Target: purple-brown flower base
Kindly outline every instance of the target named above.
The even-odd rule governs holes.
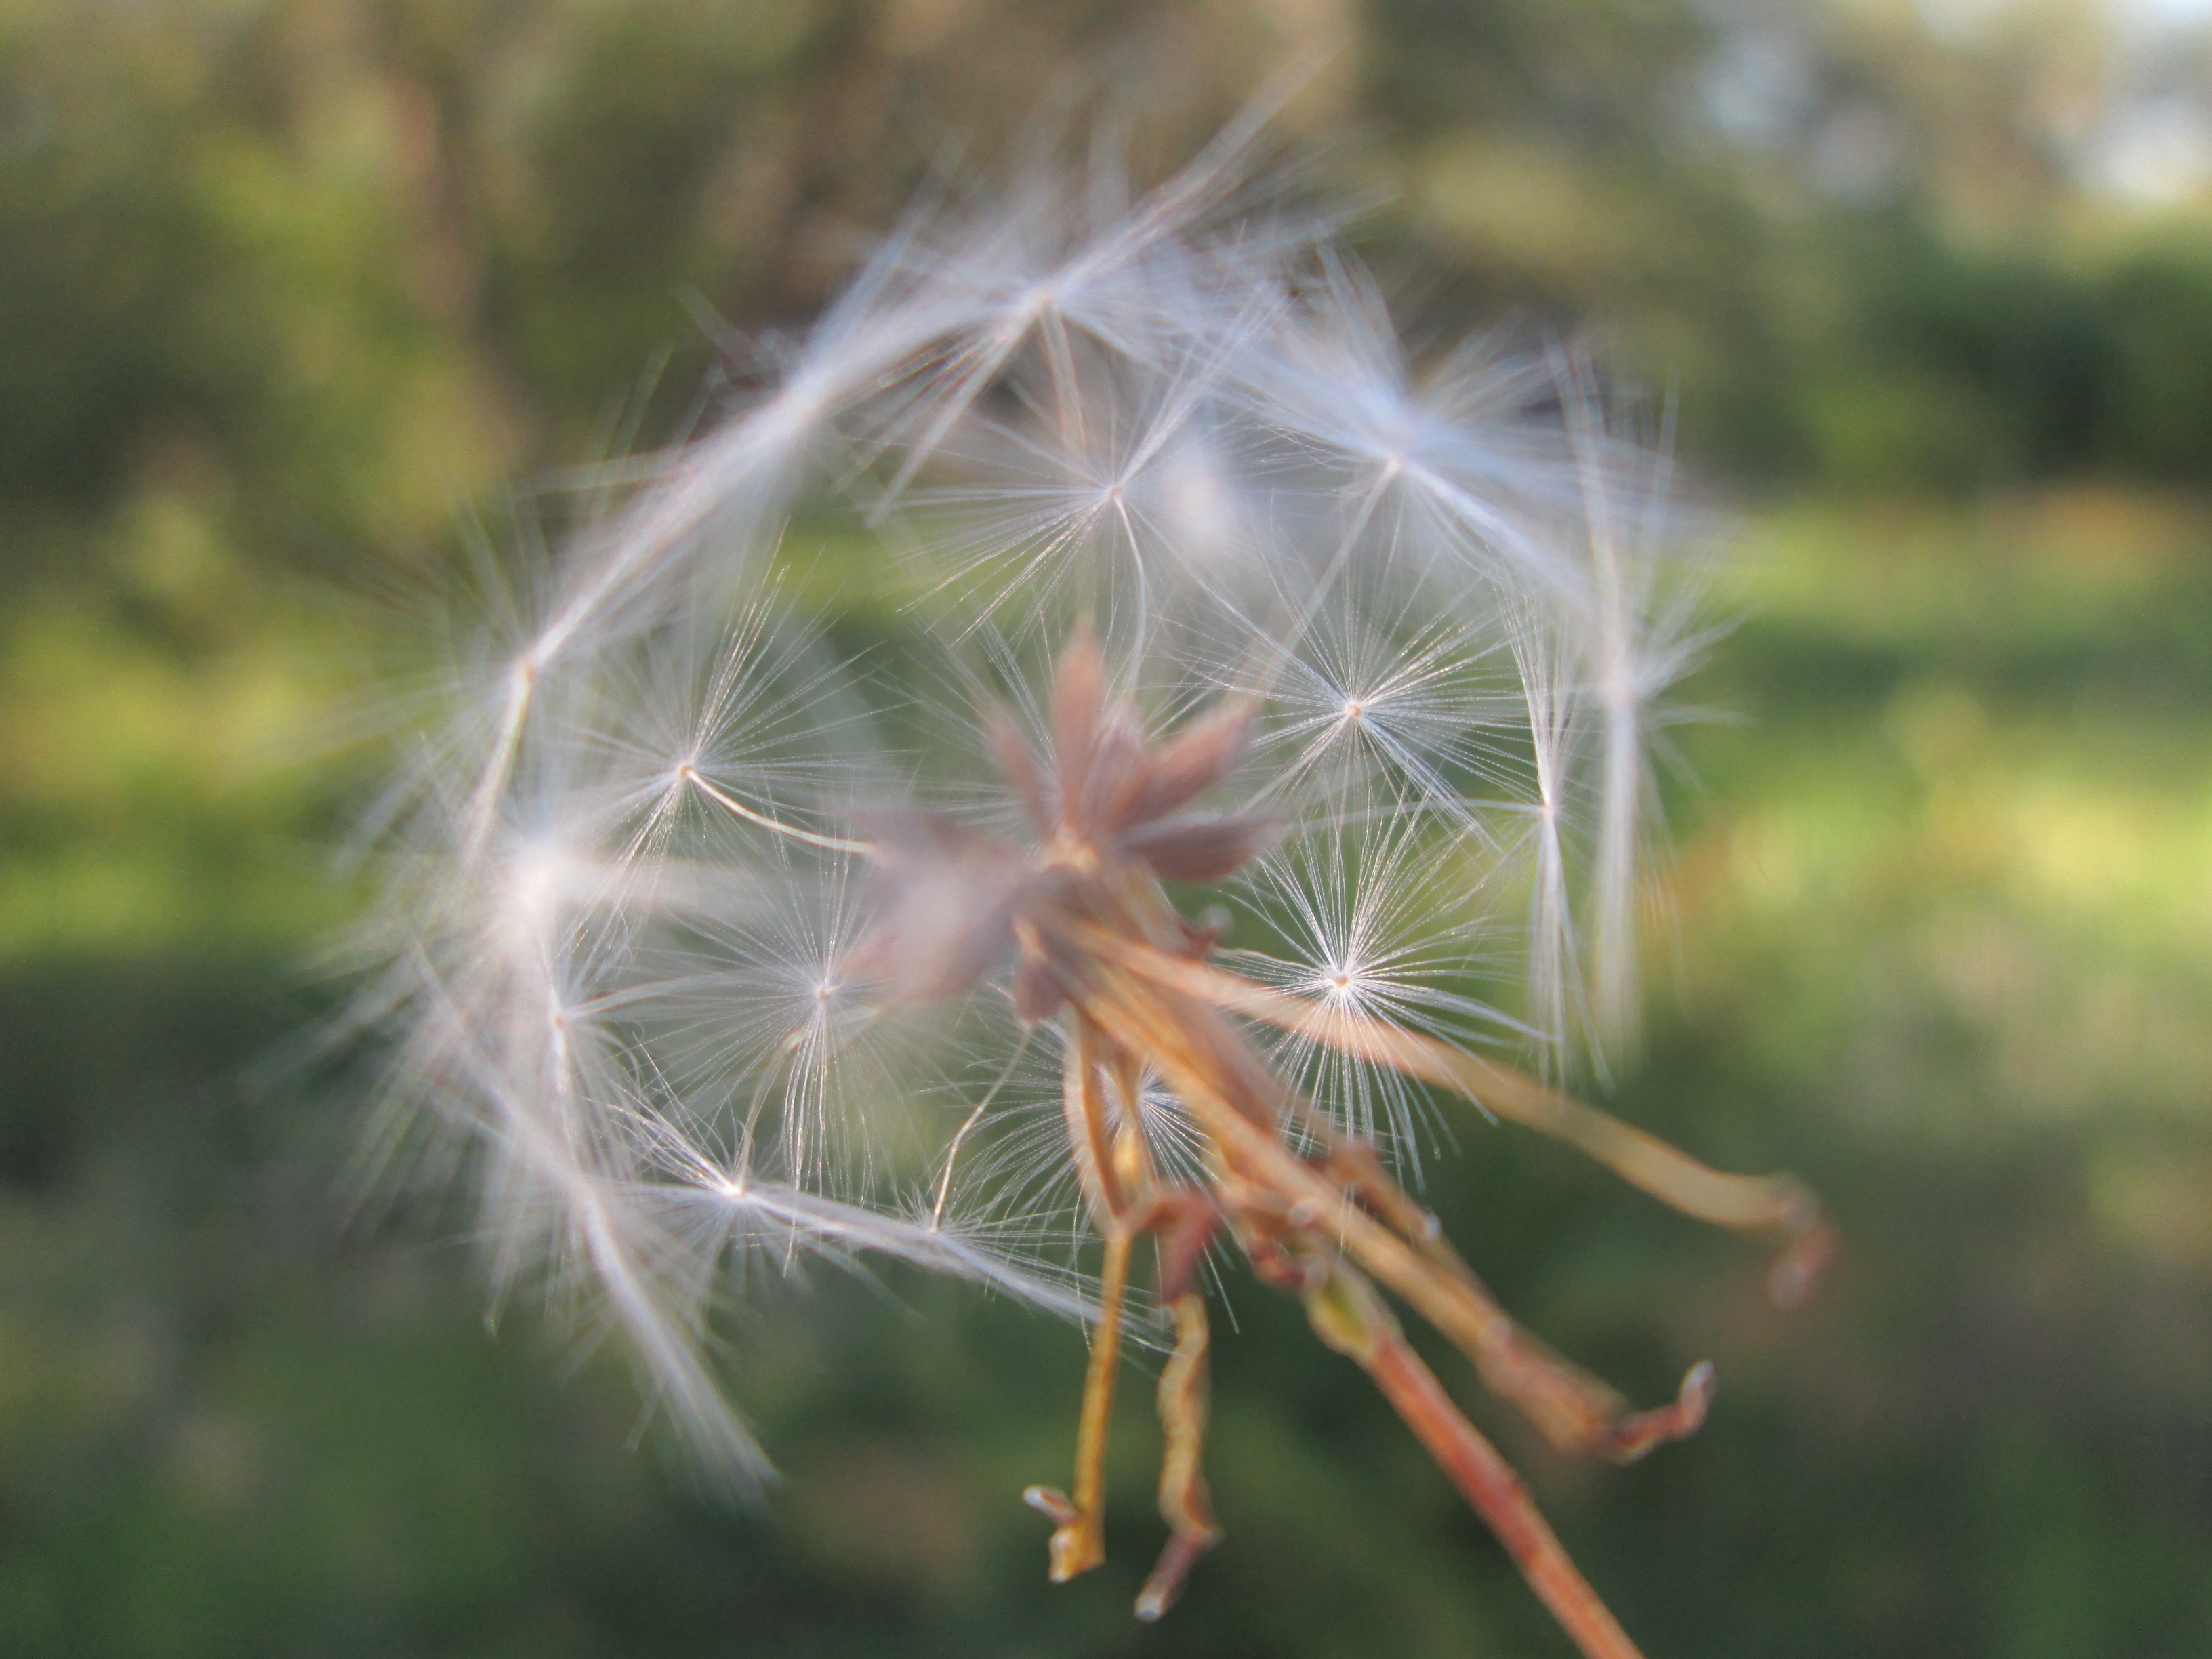
[[[1346,1135],[1279,1073],[1246,1034],[1253,1023],[1477,1102],[1492,1114],[1561,1138],[1686,1214],[1787,1241],[1771,1281],[1779,1301],[1800,1298],[1833,1243],[1812,1195],[1791,1178],[1728,1176],[1540,1082],[1430,1035],[1257,984],[1206,961],[1212,941],[1175,913],[1160,882],[1225,877],[1267,843],[1272,826],[1258,815],[1186,810],[1237,769],[1251,733],[1249,706],[1233,703],[1194,720],[1164,744],[1148,744],[1131,709],[1110,699],[1097,647],[1081,635],[1062,654],[1054,688],[1050,755],[1037,758],[1001,723],[999,760],[1036,835],[1027,852],[921,811],[895,819],[877,837],[878,920],[856,955],[890,1000],[925,1000],[968,989],[1012,956],[1011,994],[1026,1021],[1057,1020],[1063,1037],[1062,1101],[1070,1148],[1104,1253],[1097,1319],[1079,1422],[1073,1492],[1033,1486],[1025,1498],[1053,1520],[1049,1575],[1062,1583],[1103,1561],[1103,1462],[1135,1242],[1155,1240],[1160,1303],[1173,1313],[1177,1340],[1158,1386],[1165,1443],[1158,1504],[1170,1536],[1136,1604],[1140,1619],[1160,1617],[1195,1561],[1219,1539],[1202,1472],[1209,1326],[1194,1269],[1217,1237],[1233,1238],[1262,1281],[1300,1297],[1322,1340],[1364,1368],[1589,1659],[1634,1659],[1638,1650],[1571,1563],[1514,1471],[1460,1412],[1405,1339],[1382,1295],[1394,1295],[1466,1353],[1487,1388],[1515,1405],[1561,1450],[1626,1463],[1700,1426],[1711,1392],[1711,1367],[1693,1367],[1674,1402],[1644,1412],[1519,1328],[1370,1147]],[[1139,1124],[1147,1081],[1171,1091],[1194,1125],[1203,1148],[1203,1180],[1176,1184],[1160,1177]]]

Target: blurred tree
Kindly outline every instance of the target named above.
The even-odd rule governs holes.
[[[758,4],[441,4],[416,0],[296,0],[149,8],[99,5],[101,50],[83,51],[86,3],[45,0],[0,17],[0,483],[18,520],[105,512],[137,490],[180,489],[242,550],[346,560],[441,539],[457,503],[535,464],[577,459],[609,400],[665,347],[698,339],[684,295],[748,324],[801,316],[819,303],[855,234],[884,225],[951,145],[991,155],[1083,67],[1109,85],[1115,54],[1153,71],[1144,150],[1171,160],[1235,109],[1292,32],[1332,34],[1334,7],[1148,4],[1037,6],[993,0],[762,0]],[[21,564],[41,541],[17,526],[9,557]]]
[[[2131,35],[2093,5],[1985,0],[11,0],[0,21],[0,1649],[56,1656],[281,1653],[1134,1652],[1123,1586],[1044,1587],[1037,1527],[1007,1496],[1060,1457],[1080,1350],[999,1310],[948,1301],[944,1345],[856,1285],[757,1358],[744,1386],[801,1480],[774,1531],[694,1508],[627,1453],[622,1379],[559,1388],[534,1342],[486,1343],[460,1262],[331,1244],[333,1145],[300,1142],[298,1102],[240,1099],[238,1072],[298,1023],[293,954],[344,902],[299,843],[345,817],[342,776],[240,784],[250,755],[323,709],[353,644],[278,575],[440,557],[467,501],[621,440],[639,374],[675,348],[640,441],[678,428],[717,351],[686,299],[750,332],[803,318],[843,258],[949,155],[989,159],[1091,88],[1126,102],[1140,174],[1189,149],[1297,46],[1331,53],[1287,118],[1295,138],[1371,137],[1341,162],[1389,198],[1368,231],[1405,271],[1407,307],[1511,309],[1554,329],[1601,318],[1650,385],[1680,385],[1683,441],[1744,482],[1849,495],[1789,520],[1712,699],[1763,716],[1757,743],[1692,734],[1712,795],[1678,803],[1686,970],[1626,1105],[1636,1118],[1741,1164],[1796,1161],[1837,1200],[1852,1243],[1832,1297],[1776,1338],[1755,1292],[1634,1202],[1480,1130],[1445,1218],[1547,1334],[1649,1390],[1690,1353],[1717,1354],[1726,1391],[1705,1441],[1595,1490],[1532,1472],[1655,1652],[2199,1656],[2212,1640],[2206,1101],[2205,527],[2197,515],[2083,483],[2092,473],[2202,486],[2212,461],[2212,77],[2205,37]],[[1224,1497],[1242,1544],[1146,1652],[1544,1652],[1543,1623],[1396,1434],[1255,1297],[1222,1358]],[[1153,1541],[1132,1473],[1116,1559],[1140,1562]],[[1933,490],[1993,501],[1973,514],[1868,501]]]

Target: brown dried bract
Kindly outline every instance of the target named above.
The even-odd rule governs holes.
[[[1160,1300],[1174,1317],[1176,1345],[1158,1384],[1166,1445],[1158,1501],[1170,1536],[1137,1602],[1139,1618],[1161,1616],[1196,1559],[1219,1539],[1200,1465],[1206,1414],[1207,1316],[1192,1271],[1214,1237],[1225,1230],[1266,1282],[1300,1297],[1321,1339],[1361,1365],[1508,1549],[1532,1586],[1590,1659],[1634,1659],[1637,1650],[1571,1562],[1520,1481],[1407,1342],[1381,1291],[1386,1289],[1463,1351],[1487,1387],[1517,1407],[1560,1449],[1626,1462],[1699,1426],[1712,1389],[1710,1366],[1692,1367],[1674,1401],[1643,1412],[1519,1328],[1370,1148],[1342,1135],[1271,1066],[1239,1024],[1255,1020],[1461,1095],[1504,1117],[1565,1139],[1677,1209],[1723,1225],[1780,1235],[1788,1243],[1771,1279],[1778,1301],[1801,1297],[1832,1243],[1815,1200],[1794,1179],[1726,1176],[1544,1084],[1430,1036],[1272,990],[1204,961],[1211,940],[1177,915],[1160,883],[1226,877],[1268,843],[1274,825],[1261,815],[1186,811],[1237,770],[1250,743],[1253,708],[1232,700],[1153,746],[1127,707],[1112,700],[1097,646],[1080,635],[1063,652],[1054,685],[1050,755],[1042,765],[1003,717],[992,732],[1001,769],[1030,817],[1036,845],[1024,850],[924,811],[886,816],[873,827],[877,915],[852,960],[897,1003],[961,994],[1012,959],[1012,994],[1024,1020],[1059,1019],[1064,1036],[1063,1102],[1072,1152],[1104,1249],[1099,1316],[1080,1418],[1073,1493],[1036,1486],[1025,1497],[1053,1519],[1050,1577],[1063,1582],[1103,1560],[1103,1455],[1133,1243],[1149,1233],[1158,1247]],[[1206,1177],[1194,1187],[1168,1184],[1154,1169],[1137,1122],[1147,1078],[1174,1091],[1204,1138]]]

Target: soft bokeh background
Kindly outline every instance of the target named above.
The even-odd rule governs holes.
[[[1419,336],[1511,314],[1530,330],[1602,320],[1616,361],[1677,410],[1677,447],[1741,519],[1720,606],[1741,620],[1689,695],[1738,719],[1689,728],[1649,1051],[1617,1081],[1621,1110],[1725,1165],[1798,1168],[1830,1197],[1848,1249],[1821,1302],[1784,1317],[1759,1299],[1759,1266],[1543,1144],[1475,1125],[1429,1194],[1475,1263],[1540,1330],[1648,1397],[1708,1354],[1723,1382],[1709,1430],[1629,1472],[1566,1467],[1486,1410],[1595,1580],[1655,1656],[2195,1656],[2212,1652],[2212,43],[2195,5],[1991,0],[5,0],[0,38],[0,1652],[31,1656],[1565,1655],[1565,1642],[1356,1373],[1315,1347],[1296,1309],[1248,1290],[1219,1356],[1213,1476],[1230,1540],[1157,1630],[1127,1612],[1155,1544],[1146,1389],[1125,1391],[1109,1566],[1054,1590],[1021,1485],[1063,1474],[1084,1355],[1075,1334],[957,1290],[894,1278],[775,1299],[742,1342],[738,1387],[791,1479],[763,1516],[719,1511],[658,1459],[619,1363],[568,1357],[525,1306],[488,1335],[459,1212],[349,1223],[339,1181],[361,1066],[297,1063],[296,1036],[340,994],[313,955],[362,897],[336,855],[382,763],[347,712],[412,651],[403,617],[472,534],[507,541],[502,487],[675,429],[716,366],[705,316],[752,330],[803,317],[924,172],[957,149],[987,157],[1061,84],[1134,89],[1139,167],[1172,161],[1302,46],[1326,54],[1283,119],[1285,140],[1329,144],[1318,176],[1382,200],[1359,231]]]

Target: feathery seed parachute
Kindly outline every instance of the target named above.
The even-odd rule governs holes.
[[[1158,1333],[1167,1546],[1138,1606],[1157,1618],[1217,1534],[1201,1470],[1208,1330],[1200,1261],[1226,1251],[1304,1304],[1319,1336],[1367,1369],[1589,1655],[1634,1653],[1502,1462],[1404,1340],[1384,1293],[1440,1330],[1559,1446],[1624,1461],[1698,1425],[1710,1376],[1644,1413],[1544,1347],[1500,1310],[1406,1188],[1454,1101],[1564,1139],[1679,1209],[1781,1241],[1777,1297],[1802,1295],[1826,1233],[1795,1182],[1720,1175],[1552,1086],[1632,1028],[1639,862],[1650,825],[1650,744],[1662,695],[1695,656],[1696,525],[1668,499],[1665,459],[1621,434],[1571,353],[1512,356],[1479,337],[1414,374],[1373,284],[1313,215],[1262,204],[1242,182],[1251,133],[1237,129],[1159,189],[1132,200],[1111,168],[1032,174],[995,206],[935,202],[887,238],[826,313],[720,424],[631,473],[623,497],[510,593],[409,770],[389,848],[376,1002],[399,1035],[386,1130],[457,1149],[480,1196],[496,1281],[546,1280],[622,1343],[703,1467],[744,1484],[768,1466],[705,1357],[712,1310],[752,1273],[886,1256],[952,1273],[1094,1328],[1073,1495],[1040,1486],[1056,1580],[1100,1560],[1103,1440],[1124,1325]]]

